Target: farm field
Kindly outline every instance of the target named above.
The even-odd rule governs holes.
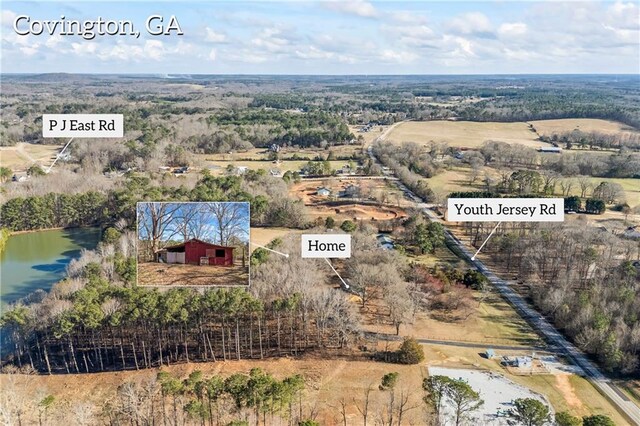
[[[425,179],[432,190],[439,196],[447,196],[449,193],[457,191],[476,191],[481,190],[479,184],[481,184],[484,177],[484,172],[492,172],[492,168],[484,167],[482,172],[474,184],[469,184],[470,173],[470,169],[466,167],[455,167],[450,170],[446,170],[430,178]]]
[[[276,228],[256,227],[252,227],[250,231],[251,233],[251,251],[255,250],[258,247],[254,244],[258,244],[264,246],[266,245],[276,238],[282,238],[289,234],[299,234],[303,232],[302,230],[286,228]]]
[[[608,120],[594,119],[578,118],[576,119],[565,119],[539,120],[527,122],[534,126],[539,135],[549,135],[556,133],[570,132],[576,129],[586,133],[593,132],[608,134],[613,134],[625,132],[639,132],[635,129],[633,129],[622,123]]]
[[[303,159],[313,160],[317,157],[325,158],[331,153],[336,157],[346,157],[361,153],[363,147],[355,145],[340,145],[332,146],[326,149],[316,148],[307,148],[303,149],[299,148],[287,147],[281,148],[279,155],[280,159],[285,159],[297,156]],[[211,154],[193,154],[199,159],[207,161],[230,161],[253,160],[268,160],[269,150],[262,148],[254,148],[245,151],[229,153]]]
[[[489,292],[485,295],[473,290],[468,310],[461,309],[457,318],[440,310],[416,314],[412,324],[403,325],[400,330],[402,334],[432,340],[462,341],[486,344],[524,346],[543,346],[544,344],[537,335],[529,326],[497,293]],[[395,329],[389,324],[368,324],[369,330],[384,333],[395,334]]]
[[[453,147],[466,148],[479,148],[487,140],[499,141],[536,148],[549,145],[537,140],[537,134],[530,129],[528,124],[523,122],[509,123],[456,121],[425,121],[423,122],[403,122],[390,131],[386,140],[394,143],[411,142],[422,144],[427,144],[432,141],[438,143],[443,142]]]
[[[364,140],[364,146],[368,146],[373,140],[383,134],[384,132],[389,126],[373,126],[371,131],[365,132],[361,132],[357,131],[363,126],[349,126],[350,131],[357,137],[362,136]]]
[[[138,285],[163,286],[239,286],[248,285],[249,281],[248,267],[243,268],[241,265],[229,266],[193,265],[185,264],[169,264],[149,262],[150,263],[138,263]]]
[[[631,207],[640,206],[640,179],[626,178],[606,178],[592,177],[590,179],[594,187],[598,185],[602,182],[606,182],[617,183],[621,185],[624,191],[626,197],[626,201]]]
[[[308,160],[300,161],[281,161],[276,164],[275,162],[267,160],[245,161],[207,161],[203,162],[205,166],[213,166],[216,168],[211,172],[215,175],[222,175],[226,173],[226,167],[230,165],[237,167],[246,167],[250,170],[256,170],[263,169],[268,171],[274,169],[276,169],[283,173],[287,171],[298,171],[308,163]],[[329,161],[329,163],[334,170],[342,167],[348,162],[344,161]]]
[[[6,147],[0,147],[0,162],[2,166],[10,168],[13,172],[23,171],[30,167],[32,164],[36,163],[42,166],[49,166],[62,146],[57,145],[46,145],[23,143],[19,143],[14,146]]]
[[[305,380],[305,410],[309,411],[317,404],[318,416],[316,420],[323,424],[340,424],[342,419],[337,408],[342,397],[347,401],[347,424],[357,424],[363,421],[355,406],[354,400],[360,403],[366,389],[372,384],[371,402],[385,401],[389,397],[377,388],[383,375],[393,371],[400,373],[397,389],[404,389],[410,393],[410,404],[416,407],[406,414],[407,424],[423,424],[422,379],[428,375],[427,366],[481,369],[498,372],[514,382],[547,396],[556,411],[568,410],[575,415],[608,414],[618,426],[627,424],[614,409],[586,380],[574,375],[559,379],[557,375],[523,376],[512,376],[494,360],[488,360],[477,354],[482,350],[439,345],[423,345],[426,357],[425,362],[419,365],[402,365],[362,360],[336,359],[322,359],[308,356],[297,359],[286,358],[265,360],[248,360],[207,363],[187,363],[156,369],[120,372],[94,373],[89,381],[85,374],[52,375],[0,375],[0,385],[4,390],[20,389],[26,401],[37,401],[36,390],[43,389],[56,396],[56,401],[50,412],[50,420],[55,420],[57,414],[71,409],[80,402],[86,403],[98,413],[106,403],[115,403],[117,389],[123,384],[129,382],[141,383],[154,379],[159,371],[167,371],[183,379],[196,370],[202,371],[205,377],[218,374],[225,377],[235,373],[248,373],[251,368],[261,368],[279,378],[301,373]],[[37,424],[37,419],[24,418],[25,424]],[[371,413],[372,418],[378,413]]]
[[[55,408],[51,410],[51,419],[55,419],[56,413],[71,409],[80,402],[87,403],[98,413],[106,404],[115,402],[118,387],[127,382],[140,383],[155,379],[159,371],[168,371],[184,380],[192,371],[201,370],[204,376],[220,375],[226,377],[235,373],[248,374],[252,368],[260,368],[278,378],[300,373],[304,378],[303,407],[306,416],[312,410],[317,410],[317,421],[324,425],[337,425],[343,422],[338,408],[340,398],[344,398],[346,402],[347,424],[362,424],[362,417],[357,410],[353,400],[360,404],[366,389],[371,385],[371,404],[377,406],[388,400],[388,394],[377,389],[382,376],[393,371],[400,373],[397,389],[403,389],[410,394],[410,405],[417,407],[406,413],[407,424],[422,424],[424,419],[421,387],[422,379],[427,369],[419,365],[402,365],[360,360],[318,358],[309,356],[298,359],[285,358],[264,360],[241,360],[183,364],[157,369],[121,372],[95,373],[89,381],[86,375],[73,374],[48,376],[42,375],[0,375],[0,385],[4,390],[19,389],[26,393],[25,400],[37,400],[37,395],[30,393],[36,389],[46,389],[48,393],[56,395]],[[22,424],[37,424],[39,419],[25,419]],[[370,418],[376,417],[378,413],[370,412]]]

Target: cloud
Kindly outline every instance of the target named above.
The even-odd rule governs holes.
[[[216,49],[211,49],[208,56],[208,60],[213,61],[215,61],[217,57],[217,54]]]
[[[403,64],[412,62],[416,60],[419,56],[413,52],[407,51],[399,51],[388,49],[381,52],[380,60],[387,62],[398,63]]]
[[[251,41],[251,45],[265,50],[271,53],[287,53],[292,44],[292,37],[291,33],[286,34],[282,29],[273,27],[266,28],[259,32]]]
[[[10,10],[2,10],[0,14],[0,23],[3,27],[4,26],[12,27],[15,19],[17,15],[16,13]]]
[[[227,35],[221,32],[217,32],[208,27],[205,28],[206,33],[205,37],[205,41],[215,43],[223,43],[227,41]]]
[[[500,36],[507,37],[520,36],[526,34],[528,30],[527,24],[520,22],[516,22],[514,23],[504,23],[500,25],[498,29],[498,33]]]
[[[166,48],[163,42],[159,40],[146,40],[143,45],[135,44],[128,44],[120,39],[116,44],[99,50],[93,49],[96,56],[104,61],[116,60],[125,61],[131,61],[140,62],[146,60],[160,61],[171,55],[188,54],[189,44],[179,44],[170,49]],[[80,54],[84,53],[81,49],[77,49],[74,45],[78,43],[72,43],[75,52]]]
[[[295,51],[296,56],[302,59],[312,59],[316,60],[321,59],[332,59],[335,55],[334,53],[323,50],[313,46],[309,46],[305,49],[300,49]]]
[[[368,18],[374,18],[378,16],[378,13],[374,6],[369,2],[364,0],[335,0],[327,1],[322,3],[325,8],[338,12]]]
[[[24,55],[28,56],[32,56],[38,53],[39,44],[35,44],[31,46],[24,46],[20,48],[20,50]]]
[[[394,11],[389,14],[390,20],[397,23],[414,24],[425,24],[428,22],[427,17],[421,14],[414,11]]]
[[[71,44],[72,51],[76,54],[81,56],[86,55],[92,55],[96,52],[98,47],[97,43],[93,42],[87,42],[77,43],[75,42]]]
[[[55,36],[50,36],[45,43],[45,46],[50,49],[55,50],[57,49],[59,45],[63,44],[63,37],[59,35],[53,35]]]
[[[472,34],[477,35],[489,35],[493,33],[493,27],[487,16],[479,12],[469,12],[452,19],[449,24],[449,29],[453,32],[459,34],[468,35]]]

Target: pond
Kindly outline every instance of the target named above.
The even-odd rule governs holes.
[[[98,244],[100,237],[100,228],[76,228],[39,231],[12,235],[8,239],[6,247],[0,256],[0,311],[8,304],[28,295],[37,289],[49,290],[53,284],[64,278],[66,267],[72,259],[79,257],[82,249],[94,249]]]

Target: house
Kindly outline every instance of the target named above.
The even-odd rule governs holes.
[[[234,247],[221,246],[205,242],[194,238],[179,244],[166,247],[157,251],[158,261],[165,263],[181,263],[199,265],[204,264],[226,266],[233,266],[234,260],[233,253]]]
[[[359,198],[360,196],[360,187],[355,185],[348,185],[344,190],[340,192],[339,197],[344,198]]]
[[[485,357],[488,359],[493,359],[496,355],[494,350],[490,348],[487,348],[485,352]]]
[[[559,147],[542,147],[538,149],[538,152],[547,153],[561,153],[562,151],[563,150]]]
[[[640,226],[635,226],[637,227],[630,227],[625,230],[622,235],[626,238],[633,239],[640,239]]]
[[[392,239],[388,236],[383,234],[380,234],[376,236],[379,246],[385,250],[393,250],[394,248],[394,244]]]
[[[325,187],[321,187],[317,189],[316,194],[316,195],[326,197],[331,195],[331,190]]]
[[[532,358],[527,356],[522,356],[524,357],[517,357],[516,360],[516,366],[520,368],[523,368],[532,367]]]

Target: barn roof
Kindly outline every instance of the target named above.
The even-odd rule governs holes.
[[[199,239],[193,238],[181,243],[165,247],[156,251],[157,252],[163,251],[163,250],[179,248],[184,246],[189,242],[198,242],[205,245],[212,247],[226,249],[235,249],[235,247],[218,245],[206,242]]]

